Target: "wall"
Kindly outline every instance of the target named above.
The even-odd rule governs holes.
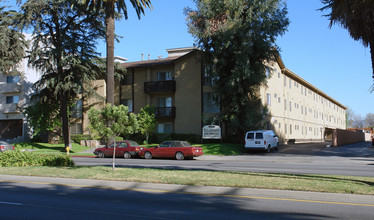
[[[332,145],[335,146],[347,145],[348,144],[363,142],[365,141],[365,133],[361,132],[347,131],[349,130],[334,129],[332,133]]]
[[[199,53],[190,53],[192,54],[181,60],[175,64],[175,75],[176,83],[175,104],[176,110],[175,129],[175,133],[190,134],[194,134],[201,135],[202,128],[201,123],[202,113],[201,108],[202,110],[201,96],[202,98],[201,89],[201,59]]]

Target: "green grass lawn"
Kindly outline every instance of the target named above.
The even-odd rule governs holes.
[[[35,176],[54,177],[84,179],[106,180],[136,182],[160,183],[171,184],[213,186],[270,189],[322,192],[338,193],[374,195],[374,177],[361,177],[328,175],[300,175],[286,174],[264,173],[242,172],[216,171],[200,171],[172,170],[141,168],[117,168],[113,172],[111,167],[0,167],[0,174],[7,175]]]
[[[64,147],[64,144],[55,144],[41,143],[29,142],[25,142],[23,143],[19,143],[15,144],[15,149],[18,150],[30,150],[34,153],[41,154],[55,154],[66,153],[66,151]],[[73,143],[70,152],[71,155],[80,155],[82,151],[90,149],[90,147],[86,147],[75,143]],[[94,155],[92,154],[86,154],[89,155]]]

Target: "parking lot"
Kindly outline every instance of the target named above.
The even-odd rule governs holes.
[[[280,155],[288,155],[303,156],[301,155],[310,156],[326,156],[349,157],[374,157],[374,148],[371,144],[371,142],[364,142],[347,145],[342,146],[332,147],[330,142],[317,143],[298,143],[294,144],[282,145],[278,151],[273,151],[272,153]]]

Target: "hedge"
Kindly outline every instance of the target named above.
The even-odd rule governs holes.
[[[8,151],[1,153],[0,154],[0,167],[16,167],[39,166],[73,166],[74,164],[73,160],[68,156],[66,155],[42,155],[34,154],[30,152],[23,152],[16,150],[14,151]]]

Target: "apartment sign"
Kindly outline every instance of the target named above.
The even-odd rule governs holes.
[[[205,139],[221,139],[221,128],[219,126],[215,125],[206,125],[208,126],[204,126],[202,130],[202,138]]]

